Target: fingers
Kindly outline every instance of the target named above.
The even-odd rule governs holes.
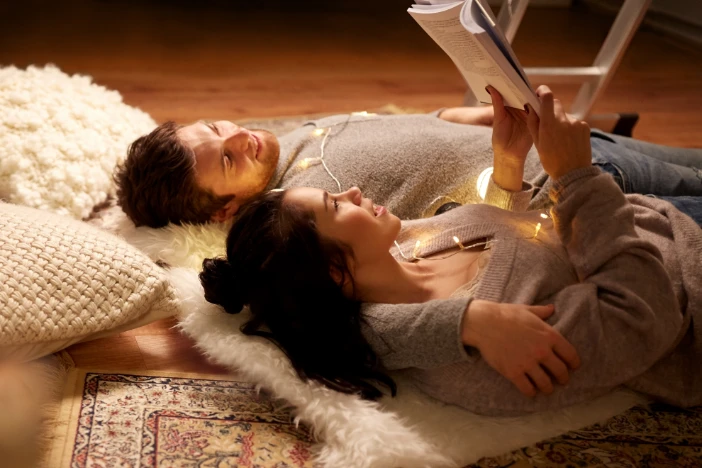
[[[554,116],[559,119],[563,121],[567,121],[568,119],[565,112],[562,104],[560,100],[554,98],[553,101],[553,108]]]
[[[539,147],[539,130],[540,120],[538,116],[534,110],[531,106],[527,104],[526,106],[527,112],[527,126],[530,133],[535,144]]]
[[[526,125],[527,122],[527,113],[524,111],[517,109],[509,107],[504,108],[508,114],[515,120],[519,121]]]
[[[554,354],[550,354],[548,357],[543,360],[541,364],[560,384],[565,385],[569,380],[569,372],[567,367],[565,363]]]
[[[537,97],[542,98],[543,95],[548,94],[552,94],[552,92],[550,88],[546,85],[541,85],[537,88],[536,93]]]
[[[548,86],[543,85],[538,87],[536,93],[539,98],[541,102],[541,119],[544,120],[551,119],[554,115],[554,97],[552,92]]]
[[[546,394],[550,394],[554,392],[554,387],[550,376],[545,372],[541,366],[537,366],[528,371],[529,377],[538,389],[542,392]]]
[[[552,315],[555,309],[554,304],[539,306],[528,306],[528,310],[536,315],[541,319],[545,319]]]
[[[563,361],[572,369],[576,369],[580,367],[581,363],[579,356],[576,350],[560,333],[557,339],[552,348],[558,357]]]
[[[494,116],[495,120],[499,120],[505,116],[506,110],[504,105],[504,101],[500,93],[492,86],[488,85],[485,89],[490,95],[492,99],[492,103],[494,111]]]
[[[536,396],[536,389],[532,383],[526,375],[522,373],[517,376],[511,379],[511,381],[518,389],[521,393],[529,397],[533,397]]]

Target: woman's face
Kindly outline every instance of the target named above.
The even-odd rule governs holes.
[[[284,203],[292,203],[304,209],[314,211],[317,228],[321,236],[338,241],[350,247],[354,254],[355,262],[361,263],[378,258],[378,255],[386,254],[397,237],[401,226],[399,218],[387,211],[384,207],[373,204],[372,200],[363,197],[361,191],[356,186],[346,191],[336,194],[330,194],[324,190],[311,188],[295,188],[287,190],[284,199]]]

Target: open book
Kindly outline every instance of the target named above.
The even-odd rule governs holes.
[[[454,62],[478,100],[484,103],[492,103],[491,99],[484,87],[491,85],[500,92],[508,106],[521,109],[528,103],[539,115],[540,111],[540,103],[509,43],[495,24],[495,19],[488,7],[484,7],[479,0],[414,0],[418,3],[413,5],[407,11],[425,31],[444,51]]]

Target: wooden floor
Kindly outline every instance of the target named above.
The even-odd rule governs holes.
[[[454,66],[403,10],[376,13],[371,6],[341,13],[327,13],[255,11],[223,6],[228,2],[209,2],[203,10],[180,2],[121,0],[50,2],[27,1],[0,4],[0,65],[56,64],[66,72],[92,75],[97,82],[121,92],[126,102],[150,113],[158,122],[170,119],[185,122],[203,118],[232,119],[374,109],[388,103],[422,111],[461,104],[465,87]],[[644,28],[637,34],[614,79],[594,110],[598,112],[637,112],[642,116],[634,134],[637,138],[676,146],[702,147],[702,51],[672,41]],[[513,45],[524,66],[590,65],[613,19],[580,7],[572,9],[530,9]],[[222,370],[205,363],[186,339],[171,329],[173,321],[164,321],[114,337],[74,346],[69,351],[79,366],[109,369],[139,369],[217,372]],[[567,103],[577,90],[571,86],[553,87],[559,96]],[[358,0],[359,5],[374,3]]]

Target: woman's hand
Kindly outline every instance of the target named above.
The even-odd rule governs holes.
[[[508,379],[526,396],[535,396],[538,390],[548,394],[554,391],[553,378],[563,385],[569,381],[569,369],[577,369],[580,365],[580,360],[576,350],[560,333],[543,321],[555,311],[553,306],[533,306],[499,303],[481,300],[473,300],[469,306],[464,317],[462,335],[464,344],[477,348],[488,364]]]
[[[491,94],[494,111],[492,142],[494,154],[494,162],[493,181],[504,189],[515,192],[522,190],[522,184],[525,160],[533,142],[532,138],[527,125],[527,112],[505,106],[501,95],[493,86],[489,86],[485,89]]]
[[[529,114],[527,120],[529,131],[532,136],[544,169],[553,179],[557,179],[569,172],[576,169],[591,166],[591,158],[590,128],[587,123],[576,119],[566,114],[560,101],[554,97],[549,87],[543,85],[538,88],[536,93],[541,102],[541,117],[537,116],[533,109],[529,108]]]

